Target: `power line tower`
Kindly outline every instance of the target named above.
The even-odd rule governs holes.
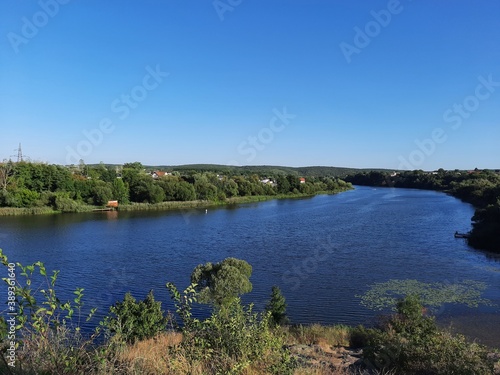
[[[17,156],[17,163],[22,162],[23,160],[23,155],[21,145],[21,143],[19,143],[19,147],[13,151],[17,151],[17,155],[11,155],[11,158]]]
[[[18,163],[23,161],[23,156],[22,152],[21,143],[19,143],[19,146],[17,152],[17,161]]]

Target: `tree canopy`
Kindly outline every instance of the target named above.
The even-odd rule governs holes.
[[[197,284],[196,289],[199,293],[199,302],[221,306],[242,294],[252,291],[252,284],[249,279],[252,273],[252,266],[244,260],[233,258],[227,258],[222,261],[214,264],[210,262],[198,265],[193,271],[191,275],[191,282]]]
[[[122,166],[100,164],[96,165],[86,165],[82,160],[79,165],[65,166],[23,162],[15,163],[8,161],[0,162],[0,207],[27,208],[46,207],[65,212],[89,210],[90,206],[105,206],[109,200],[117,200],[120,205],[134,203],[156,204],[168,201],[189,201],[200,200],[212,202],[223,202],[228,198],[263,195],[268,196],[302,194],[315,194],[321,192],[336,192],[349,189],[350,185],[334,177],[308,177],[306,183],[298,183],[298,176],[249,173],[245,170],[232,174],[221,174],[225,172],[179,170],[158,174],[152,172],[159,171],[145,166],[138,162],[127,163]],[[275,182],[279,177],[279,181],[285,181],[284,185]],[[288,181],[294,181],[293,186]]]

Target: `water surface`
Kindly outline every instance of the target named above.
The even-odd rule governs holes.
[[[165,282],[172,281],[182,288],[188,285],[190,272],[198,264],[233,257],[247,260],[253,267],[252,281],[254,290],[243,298],[247,302],[254,301],[257,309],[263,309],[273,284],[279,285],[287,299],[289,316],[294,323],[333,323],[356,324],[372,322],[377,313],[361,307],[356,296],[364,293],[371,284],[392,279],[415,279],[425,282],[456,282],[469,279],[485,282],[488,286],[485,296],[500,305],[500,263],[493,257],[489,257],[468,247],[464,241],[453,238],[454,231],[468,231],[474,210],[471,206],[442,193],[407,189],[357,187],[354,191],[305,199],[278,200],[216,209],[161,212],[121,212],[0,218],[0,245],[11,260],[25,264],[41,260],[51,269],[61,269],[59,280],[62,296],[69,299],[75,287],[84,287],[88,306],[99,306],[101,311],[130,291],[137,298],[143,298],[151,288],[165,309],[173,309],[165,287]],[[489,340],[481,331],[481,316],[490,323],[483,331],[491,332],[491,322],[499,316],[499,306],[473,309],[461,306],[446,306],[439,317],[444,323],[454,318],[457,323],[474,321],[478,327],[471,334]]]

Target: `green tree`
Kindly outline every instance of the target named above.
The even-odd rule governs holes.
[[[195,186],[196,193],[197,195],[197,199],[202,200],[206,200],[213,201],[217,200],[218,192],[217,187],[214,185],[210,183],[200,183],[196,182],[194,186]]]
[[[252,195],[253,188],[252,184],[248,181],[246,180],[244,176],[239,176],[235,178],[236,184],[237,182],[238,192],[239,196],[248,196]]]
[[[222,189],[226,196],[227,197],[233,197],[238,195],[238,184],[232,179],[223,179],[220,184]]]
[[[278,193],[283,194],[287,194],[289,191],[290,193],[290,184],[288,180],[285,176],[281,175],[277,177],[277,189]]]
[[[158,184],[164,191],[165,195],[165,200],[168,201],[174,201],[177,199],[175,198],[177,187],[178,181],[178,177],[169,177],[167,178],[161,178]]]
[[[182,181],[177,184],[177,191],[175,192],[175,196],[176,200],[181,201],[191,201],[196,199],[196,194],[194,186],[185,181]]]
[[[285,297],[283,296],[279,287],[277,286],[273,286],[272,289],[271,297],[265,309],[271,313],[271,322],[276,325],[285,325],[289,323],[289,320],[286,314],[286,310],[287,306]]]
[[[294,175],[287,175],[287,177],[286,177],[289,183],[290,189],[292,192],[294,189],[299,190],[300,186],[300,181],[298,177]]]
[[[135,202],[146,203],[157,203],[162,202],[165,198],[165,193],[161,187],[155,183],[149,175],[144,174],[142,175],[138,175],[129,180],[130,188],[130,197],[131,201]]]
[[[155,204],[156,203],[160,203],[164,201],[165,199],[165,193],[161,187],[154,183],[153,183],[149,192],[149,196],[148,199],[149,203]]]
[[[53,192],[58,191],[74,191],[74,185],[72,176],[71,171],[67,168],[61,166],[52,165],[50,168],[50,183],[49,190]]]
[[[132,169],[138,171],[142,171],[144,170],[144,166],[139,162],[134,162],[130,163],[125,163],[123,166],[124,169]]]
[[[100,179],[106,182],[113,183],[117,176],[116,170],[115,168],[110,166],[106,167],[102,165],[100,165],[98,169],[100,175]]]
[[[128,204],[129,202],[129,191],[128,187],[123,181],[121,178],[115,178],[112,184],[112,194],[114,199],[118,200],[120,204]]]
[[[117,303],[109,309],[110,314],[105,319],[103,324],[111,335],[115,336],[116,340],[131,343],[153,337],[166,329],[167,321],[161,308],[161,302],[154,300],[153,291],[150,291],[144,300],[137,302],[135,298],[129,293],[126,294],[123,301]]]
[[[79,206],[77,202],[69,197],[69,193],[67,192],[56,192],[53,198],[53,200],[52,205],[55,210],[58,210],[62,212],[78,212],[78,206]]]
[[[193,271],[191,275],[191,282],[197,284],[196,289],[199,293],[199,297],[198,301],[202,303],[211,303],[218,307],[222,306],[242,294],[252,291],[252,284],[249,279],[252,273],[252,266],[243,260],[232,258],[227,258],[217,264],[207,263],[198,265]]]
[[[93,204],[100,206],[106,205],[113,195],[112,191],[111,184],[107,183],[103,181],[94,181],[94,185],[92,190],[93,198]]]

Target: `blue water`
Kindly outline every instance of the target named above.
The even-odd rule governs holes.
[[[471,206],[443,193],[405,189],[357,187],[354,191],[305,199],[278,200],[223,208],[162,212],[116,212],[23,217],[0,217],[0,246],[12,261],[26,264],[41,260],[48,268],[61,270],[58,282],[61,297],[66,300],[77,286],[85,289],[87,307],[96,306],[102,314],[110,304],[122,299],[125,292],[130,291],[137,298],[143,298],[151,288],[166,310],[174,310],[164,284],[170,280],[183,289],[189,284],[189,276],[193,268],[200,263],[220,261],[227,257],[245,258],[253,267],[253,291],[244,297],[244,302],[254,302],[257,310],[263,309],[273,285],[279,285],[288,301],[288,313],[293,323],[335,323],[356,324],[372,322],[377,313],[362,307],[356,295],[364,293],[372,283],[394,279],[415,279],[426,282],[454,282],[470,279],[484,282],[489,286],[484,295],[499,306],[472,309],[462,306],[448,306],[440,312],[443,319],[475,316],[480,322],[482,314],[490,318],[500,316],[500,261],[468,247],[464,241],[453,237],[455,231],[468,231],[474,210]]]

